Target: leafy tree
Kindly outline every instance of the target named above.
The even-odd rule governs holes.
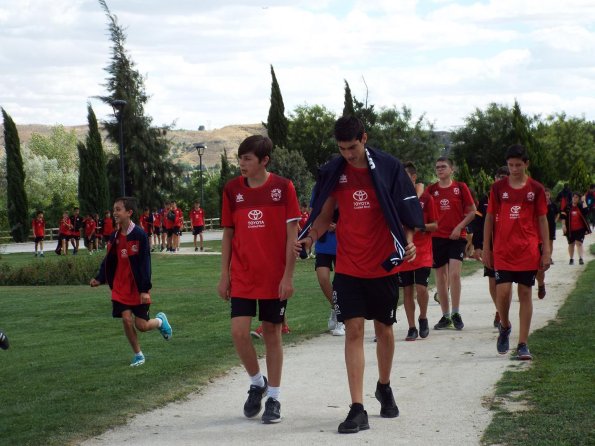
[[[51,128],[51,133],[48,137],[35,133],[32,134],[31,139],[28,146],[32,154],[46,157],[48,159],[54,159],[58,162],[58,167],[63,173],[76,172],[78,168],[77,145],[77,137],[74,130],[67,131],[63,125],[56,125]]]
[[[348,83],[346,79],[345,81],[345,85],[344,106],[342,116],[355,116],[355,110],[354,108],[353,97]]]
[[[231,164],[228,159],[227,155],[227,151],[225,148],[224,151],[221,155],[221,168],[219,178],[217,191],[219,198],[218,208],[220,212],[222,205],[223,190],[227,182],[240,174],[239,167]]]
[[[144,114],[144,108],[149,98],[145,90],[144,80],[125,48],[126,36],[115,15],[110,12],[105,0],[98,0],[108,19],[108,28],[112,45],[112,54],[111,61],[106,70],[108,77],[105,85],[110,95],[99,97],[103,102],[111,105],[115,99],[127,101],[121,115],[123,133],[125,168],[125,186],[127,195],[134,195],[143,206],[158,206],[163,200],[163,196],[170,194],[173,190],[176,178],[180,173],[179,168],[172,162],[169,150],[170,142],[167,138],[168,127],[157,128],[151,126],[152,118]],[[119,195],[120,171],[119,154],[113,154],[107,162],[110,192],[112,197]],[[119,125],[117,121],[103,123],[110,139],[119,146]]]
[[[491,184],[493,183],[493,179],[482,169],[480,169],[479,173],[475,175],[474,180],[474,184],[478,200],[485,196],[489,195]]]
[[[79,156],[79,169],[78,192],[79,204],[82,214],[91,213],[98,213],[101,215],[104,210],[111,208],[108,187],[106,164],[106,157],[104,151],[96,117],[91,105],[89,103],[88,108],[88,119],[89,131],[86,138],[86,143],[79,142],[77,145]]]
[[[272,64],[271,66],[271,72],[272,80],[269,112],[267,122],[265,126],[268,132],[268,136],[272,141],[274,147],[285,147],[288,139],[288,120],[285,116],[284,111],[284,104],[279,85]]]
[[[579,159],[576,163],[573,169],[572,173],[570,177],[570,186],[571,190],[580,193],[581,195],[587,192],[590,186],[591,182],[591,178],[588,171],[586,166],[583,160]]]
[[[277,148],[272,156],[268,170],[286,178],[290,179],[293,183],[300,202],[309,203],[313,185],[314,183],[313,178],[307,167],[306,162],[300,153],[283,148]]]
[[[15,242],[25,242],[29,234],[29,216],[27,195],[25,191],[25,175],[21,153],[20,141],[17,129],[13,120],[2,107],[2,111],[4,126],[4,142],[6,153],[7,202],[8,220],[11,234]]]
[[[475,190],[475,182],[472,176],[467,163],[464,159],[463,163],[459,165],[456,174],[456,179],[467,184],[471,189]]]
[[[363,80],[364,84],[366,87],[366,96],[364,102],[358,101],[356,97],[353,95],[354,112],[356,117],[360,119],[364,125],[364,128],[368,131],[374,126],[376,122],[377,114],[374,109],[374,105],[368,105],[368,88],[364,78]]]
[[[323,106],[316,105],[312,106],[303,105],[297,106],[290,116],[287,148],[300,154],[306,162],[307,168],[312,175],[316,176],[318,167],[328,161],[333,154],[337,153],[337,146],[333,136],[334,125],[336,118],[335,114],[327,109]]]

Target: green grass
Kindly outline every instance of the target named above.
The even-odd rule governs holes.
[[[0,387],[0,444],[39,445],[61,445],[74,442],[100,433],[113,426],[126,422],[129,416],[183,398],[239,363],[229,335],[229,306],[215,295],[220,266],[220,256],[153,255],[152,315],[161,310],[166,311],[174,329],[174,337],[166,343],[157,332],[139,334],[141,345],[148,361],[142,367],[132,368],[128,366],[133,354],[122,331],[121,321],[112,319],[109,289],[105,286],[95,289],[85,286],[26,286],[2,287],[0,295],[0,325],[10,337],[11,349],[0,352],[2,383]],[[295,293],[288,306],[288,318],[292,333],[283,337],[285,344],[299,342],[325,332],[329,308],[316,281],[313,259],[298,262],[294,278]],[[30,253],[2,255],[0,264],[7,263],[14,267],[37,261]],[[480,265],[475,262],[465,262],[465,272],[474,271]],[[219,250],[219,242],[207,242],[206,246],[214,250]],[[62,258],[50,255],[46,261],[59,262]],[[262,354],[262,345],[257,343],[258,351]]]
[[[507,371],[498,384],[496,395],[505,399],[521,401],[528,409],[521,411],[507,411],[505,405],[494,403],[492,408],[496,413],[482,440],[484,444],[554,446],[595,444],[595,370],[595,326],[593,322],[595,314],[595,261],[591,261],[577,283],[575,288],[559,311],[557,319],[530,335],[529,344],[534,352],[539,352],[530,367],[521,371]],[[590,251],[595,253],[595,244]]]

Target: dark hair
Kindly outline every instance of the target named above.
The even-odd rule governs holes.
[[[522,160],[523,162],[527,162],[529,159],[525,147],[519,144],[513,144],[507,149],[506,158],[507,162],[510,158],[518,158]]]
[[[581,195],[580,193],[575,191],[575,192],[572,193],[573,198],[575,196],[577,196],[579,199],[580,200],[582,196]]]
[[[510,174],[510,172],[508,166],[502,166],[497,170],[496,175],[497,176],[503,176],[501,175],[509,176]]]
[[[136,198],[132,197],[118,197],[114,202],[114,203],[118,202],[122,202],[126,211],[132,211],[132,215],[136,215],[137,211],[137,202]]]
[[[446,162],[452,169],[454,166],[454,161],[450,158],[444,156],[440,156],[436,161],[437,162]]]
[[[38,216],[41,214],[43,214],[43,211],[39,210],[37,210],[35,215]]]
[[[417,174],[416,166],[415,166],[413,162],[409,161],[404,163],[404,167],[408,174],[413,175]]]
[[[357,118],[353,116],[344,116],[335,121],[334,132],[334,136],[337,141],[351,141],[355,139],[361,141],[365,132],[364,124]]]
[[[273,147],[273,144],[271,139],[265,136],[259,135],[252,135],[243,140],[238,149],[238,156],[240,157],[245,154],[252,153],[258,158],[260,162],[266,157],[268,156],[270,160]]]

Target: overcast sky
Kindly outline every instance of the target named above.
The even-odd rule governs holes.
[[[263,0],[259,1],[201,0],[107,0],[108,6],[126,29],[128,53],[141,73],[146,76],[146,90],[151,96],[146,111],[157,125],[176,122],[176,128],[195,129],[201,124],[210,129],[232,124],[256,123],[267,120],[271,82],[270,63],[275,69],[288,115],[298,104],[322,105],[339,114],[342,110],[345,78],[357,99],[364,100],[368,85],[368,102],[379,107],[408,105],[417,116],[423,113],[440,131],[456,128],[476,107],[484,108],[491,102],[511,105],[517,98],[524,113],[547,115],[558,111],[595,120],[595,0],[455,0]],[[106,16],[96,0],[0,0],[0,104],[18,124],[86,124],[86,104],[90,100],[99,118],[106,118],[111,109],[92,97],[104,94],[105,69],[111,56]]]

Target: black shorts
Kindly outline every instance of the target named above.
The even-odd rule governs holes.
[[[75,233],[71,235],[70,238],[76,240],[80,240],[80,233]]]
[[[367,279],[336,273],[333,282],[333,302],[339,323],[354,318],[362,317],[368,320],[375,320],[390,326],[396,322],[396,310],[398,298],[398,292],[397,275],[395,274],[386,277]]]
[[[496,284],[511,283],[513,282],[530,287],[534,286],[537,272],[536,270],[526,271],[518,271],[496,270],[495,273]]]
[[[575,242],[583,243],[585,237],[586,231],[585,229],[583,229],[576,231],[572,231],[567,234],[568,244],[572,244]]]
[[[181,233],[180,226],[174,226],[173,229],[174,234],[176,235],[180,235]]]
[[[36,236],[34,240],[35,243],[38,243],[44,240],[44,236]]]
[[[161,227],[155,227],[153,233],[158,236],[161,234]]]
[[[427,287],[429,282],[429,276],[431,271],[431,267],[422,267],[415,270],[403,272],[399,272],[398,275],[399,286],[404,287],[411,286],[415,284],[420,285]]]
[[[331,254],[317,253],[316,252],[315,265],[315,270],[320,267],[325,267],[330,269],[330,271],[333,271],[333,266],[335,265],[336,261],[336,255]]]
[[[61,242],[63,240],[69,241],[71,237],[70,235],[63,234],[59,234],[58,241],[59,242]]]
[[[279,324],[283,322],[285,312],[287,304],[287,300],[273,299],[251,299],[235,297],[230,298],[231,306],[231,318],[242,316],[256,317],[256,308],[258,304],[258,314],[259,320],[275,324]]]
[[[139,318],[147,321],[150,319],[149,312],[150,304],[141,304],[133,306],[128,305],[114,300],[112,300],[112,316],[115,318],[122,318],[122,313],[126,310],[131,310],[134,315]]]
[[[463,261],[467,242],[465,239],[460,239],[454,240],[443,238],[432,238],[433,262],[433,268],[439,268],[449,263],[450,258],[451,259]]]
[[[193,230],[192,233],[193,235],[197,235],[201,234],[204,230],[204,225],[200,225],[202,226],[193,226]]]
[[[489,268],[484,266],[484,277],[496,278],[495,277],[495,273],[494,269]]]
[[[166,229],[167,237],[169,238],[173,236],[174,232],[174,228],[168,228]]]

